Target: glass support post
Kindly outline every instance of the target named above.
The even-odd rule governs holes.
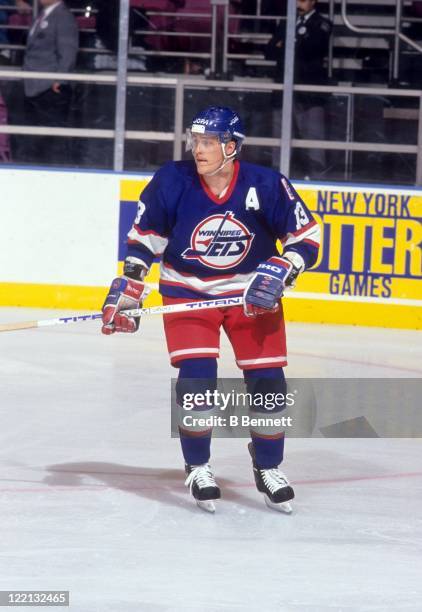
[[[120,0],[119,32],[118,51],[117,73],[116,94],[115,121],[114,156],[113,169],[117,172],[123,171],[124,165],[125,133],[126,117],[127,70],[128,56],[129,18],[129,12],[130,8],[129,4],[130,0]]]
[[[291,149],[292,129],[293,92],[294,78],[295,40],[296,16],[296,0],[288,0],[286,36],[284,67],[284,81],[282,113],[281,145],[280,152],[280,170],[284,175],[288,176],[290,171]]]

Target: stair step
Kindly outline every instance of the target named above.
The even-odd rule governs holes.
[[[417,121],[418,119],[419,113],[418,109],[404,108],[385,108],[383,112],[384,119],[394,119],[409,120],[413,120]]]
[[[385,38],[369,37],[347,36],[333,36],[333,43],[334,47],[338,47],[358,49],[366,48],[371,49],[390,49],[389,41]]]
[[[379,15],[353,15],[349,17],[351,24],[359,27],[374,28],[387,28],[391,29],[394,28],[395,22],[395,16]],[[341,15],[334,15],[334,25],[344,25],[343,19]]]

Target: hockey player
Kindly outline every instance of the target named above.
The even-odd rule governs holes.
[[[138,307],[142,300],[145,276],[155,257],[161,256],[160,289],[165,305],[228,296],[244,296],[244,306],[164,315],[164,327],[171,364],[179,370],[177,394],[196,393],[216,384],[219,335],[221,326],[230,340],[238,366],[243,372],[248,392],[255,393],[261,389],[277,392],[285,391],[283,367],[287,364],[285,330],[280,299],[285,289],[294,285],[297,276],[316,262],[319,243],[319,228],[309,211],[287,178],[272,170],[238,160],[244,137],[243,123],[235,111],[223,107],[210,107],[197,114],[187,132],[187,147],[192,150],[193,161],[169,162],[159,169],[142,193],[134,223],[129,233],[123,275],[113,281],[103,307],[103,333],[136,332],[140,320],[124,315],[119,311]],[[267,505],[281,511],[291,512],[290,500],[295,496],[291,485],[279,467],[283,459],[284,433],[266,435],[252,429],[249,447],[257,489],[264,494]],[[214,512],[214,501],[221,495],[209,463],[211,435],[209,426],[191,432],[180,427],[180,436],[187,477],[186,483],[200,507]],[[276,246],[277,239],[283,244],[283,253],[279,255]]]

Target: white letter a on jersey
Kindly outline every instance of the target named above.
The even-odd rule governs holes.
[[[260,209],[260,205],[255,187],[250,187],[245,200],[245,204],[246,210],[258,210]]]

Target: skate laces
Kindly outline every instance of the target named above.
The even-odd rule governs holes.
[[[279,489],[288,486],[289,482],[286,476],[277,468],[271,469],[261,469],[259,470],[265,485],[272,494]]]
[[[185,485],[190,487],[191,490],[194,482],[195,481],[200,488],[215,487],[217,486],[209,464],[205,464],[194,467],[191,471],[185,481]]]

